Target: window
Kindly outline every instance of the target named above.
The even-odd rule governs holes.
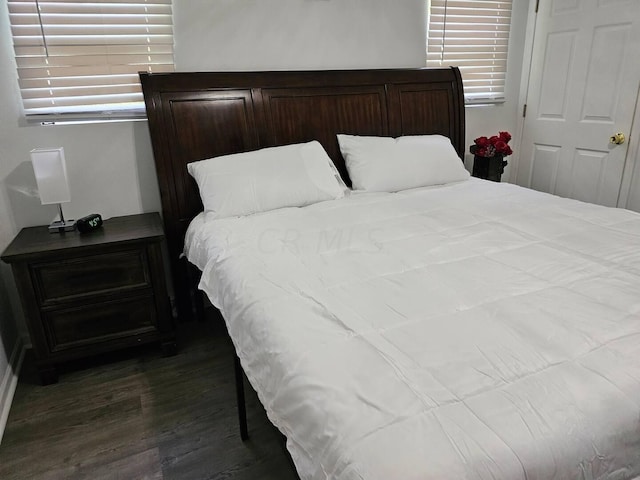
[[[466,103],[493,103],[504,101],[508,46],[511,17],[511,0],[430,0],[427,39],[427,66],[459,66],[463,78]]]
[[[126,117],[144,114],[144,104],[138,75],[139,71],[161,72],[173,70],[173,33],[171,0],[8,0],[10,18],[19,82],[25,113],[29,115],[48,114],[87,114],[93,117],[120,115]]]

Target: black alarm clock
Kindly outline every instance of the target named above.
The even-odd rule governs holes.
[[[76,227],[79,232],[84,233],[89,232],[101,227],[103,223],[102,218],[100,214],[91,214],[76,220]]]

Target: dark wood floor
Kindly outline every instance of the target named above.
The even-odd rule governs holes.
[[[247,403],[250,439],[244,444],[239,438],[235,397],[232,349],[222,322],[210,319],[201,323],[182,324],[179,331],[180,351],[176,357],[163,358],[155,347],[125,352],[78,365],[71,365],[62,372],[59,383],[45,387],[39,385],[30,357],[26,358],[0,449],[0,478],[4,480],[19,479],[127,479],[191,479],[294,480],[298,478],[284,449],[282,437],[270,423],[251,388],[247,387]]]

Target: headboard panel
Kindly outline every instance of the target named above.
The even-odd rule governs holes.
[[[392,118],[390,124],[400,130],[392,132],[392,136],[432,134],[441,134],[449,137],[464,140],[464,124],[460,124],[457,118],[457,107],[455,99],[455,92],[444,88],[439,84],[409,84],[407,85],[395,85],[391,88],[390,97],[394,103],[394,108],[391,109],[392,114],[398,115],[398,118]],[[462,145],[458,151],[459,155],[464,153],[464,145]],[[461,127],[462,131],[457,131]]]
[[[273,146],[317,140],[322,144],[349,186],[350,182],[344,161],[340,154],[336,133],[384,136],[388,135],[388,126],[385,88],[381,84],[372,86],[318,87],[289,89],[262,89],[262,99],[266,117],[266,136],[264,145]]]
[[[438,133],[449,137],[461,158],[464,152],[464,104],[460,74],[456,68],[438,69],[359,70],[341,71],[172,73],[140,74],[147,112],[162,201],[163,215],[172,265],[179,316],[189,316],[191,311],[185,265],[177,260],[183,248],[184,235],[189,222],[202,208],[196,185],[186,171],[186,164],[192,161],[271,146],[319,140],[349,185],[348,175],[338,147],[336,134],[395,136]]]
[[[257,131],[255,127],[251,90],[231,90],[215,92],[182,92],[162,95],[164,114],[170,158],[169,164],[176,190],[176,203],[180,217],[188,221],[198,212],[202,210],[202,204],[195,183],[186,171],[186,164],[193,161],[236,152],[257,149],[259,145]]]

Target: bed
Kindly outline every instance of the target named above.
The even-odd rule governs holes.
[[[640,216],[632,212],[590,205],[517,187],[474,179],[399,191],[359,193],[298,208],[281,208],[253,215],[212,218],[203,208],[196,184],[187,172],[186,163],[260,148],[318,140],[346,182],[350,183],[336,134],[391,137],[438,134],[448,137],[460,158],[464,151],[464,112],[461,80],[457,69],[322,72],[192,73],[141,75],[161,192],[180,315],[191,316],[194,281],[221,310],[242,365],[273,423],[282,431],[299,474],[302,479],[476,478],[569,479],[631,479],[640,476]],[[195,264],[202,275],[191,275],[189,264]]]

